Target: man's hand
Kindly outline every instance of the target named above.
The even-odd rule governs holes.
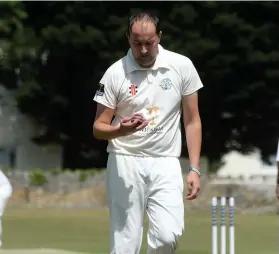
[[[193,200],[197,198],[199,194],[200,190],[200,177],[196,172],[192,171],[190,171],[187,178],[188,193],[186,197],[187,200]]]
[[[276,191],[276,195],[279,200],[279,184],[277,184]]]
[[[111,126],[111,122],[115,114],[115,110],[107,107],[101,104],[98,104],[97,109],[95,120],[93,126],[93,133],[96,138],[102,140],[109,140],[130,134],[145,128],[148,124],[148,123],[141,114],[136,114],[131,117],[123,118],[119,118],[120,124]]]
[[[131,117],[120,119],[120,124],[119,131],[124,135],[130,134],[143,129],[148,125],[148,123],[141,114],[136,114]]]

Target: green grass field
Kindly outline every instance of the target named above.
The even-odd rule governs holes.
[[[4,217],[4,234],[3,238],[4,248],[3,254],[27,253],[31,253],[30,249],[37,249],[41,248],[50,249],[56,249],[68,251],[75,253],[81,252],[98,254],[103,253],[108,253],[108,211],[104,210],[84,210],[32,209],[8,209]],[[278,239],[279,235],[278,220],[276,215],[236,215],[236,254],[274,254],[278,253],[279,249]],[[194,213],[186,214],[186,230],[181,240],[177,254],[207,254],[211,253],[211,214],[210,213]],[[146,247],[145,237],[141,253],[145,253]],[[27,249],[26,252],[20,251],[16,252],[12,249]],[[47,251],[39,253],[57,253],[62,254],[65,252],[55,252]]]

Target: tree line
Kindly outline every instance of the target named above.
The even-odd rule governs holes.
[[[88,2],[84,1],[70,2],[8,2],[0,2],[0,83],[13,91],[20,111],[34,119],[45,130],[38,136],[34,137],[34,142],[40,143],[57,142],[64,146],[64,167],[71,168],[104,167],[107,157],[106,142],[96,141],[92,135],[92,128],[96,107],[92,99],[100,79],[109,65],[125,55],[129,47],[125,34],[129,15],[140,10],[151,10],[160,17],[163,35],[161,45],[166,48],[188,56],[194,63],[205,86],[200,93],[200,108],[203,127],[203,136],[202,155],[206,156],[211,166],[219,162],[222,156],[232,150],[248,153],[256,148],[261,151],[262,159],[268,162],[270,155],[275,153],[279,132],[279,49],[278,45],[279,37],[278,20],[279,4],[275,2],[163,2],[138,2]],[[187,157],[186,142],[184,142],[183,155]]]

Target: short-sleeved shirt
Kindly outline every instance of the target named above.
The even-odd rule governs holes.
[[[279,139],[278,141],[278,145],[277,152],[276,161],[279,162]]]
[[[126,56],[116,62],[109,67],[100,81],[98,90],[95,95],[94,100],[98,103],[115,110],[115,116],[111,125],[118,125],[121,118],[126,117],[130,117],[134,114],[138,113],[142,113],[149,122],[148,126],[142,130],[129,135],[120,137],[110,140],[107,148],[107,152],[120,154],[140,156],[168,156],[179,157],[181,153],[182,140],[181,135],[181,127],[180,122],[182,110],[182,98],[192,94],[204,86],[203,85],[195,67],[190,59],[180,54],[166,50],[159,44],[159,51],[154,66],[148,69],[143,68],[136,63],[130,48]]]

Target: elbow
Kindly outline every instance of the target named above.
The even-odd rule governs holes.
[[[201,119],[199,118],[194,118],[196,119],[191,119],[185,123],[185,128],[190,127],[190,126],[196,129],[200,129],[202,128]]]
[[[101,140],[106,140],[106,141],[110,140],[119,136],[118,127],[113,127],[108,124],[103,123],[95,122],[93,126],[93,135],[96,139]]]
[[[93,129],[93,137],[98,140],[102,140],[101,136],[95,131]]]
[[[197,114],[195,118],[194,116],[192,120],[191,118],[191,123],[195,126],[197,126],[197,128],[201,128],[202,125],[200,116],[198,113],[198,116]]]
[[[193,128],[200,132],[202,131],[202,126],[201,121],[195,121],[197,122],[193,123]]]
[[[101,134],[96,127],[95,123],[93,126],[93,136],[96,138],[94,139],[101,140],[103,139]]]
[[[102,128],[102,126],[98,124],[94,124],[93,127],[93,137],[94,135],[95,139],[100,140],[107,140],[105,141],[109,140],[108,135]]]
[[[95,131],[93,131],[93,135],[95,139],[99,140],[103,140],[105,139],[101,136],[103,135],[99,135],[101,134]]]

